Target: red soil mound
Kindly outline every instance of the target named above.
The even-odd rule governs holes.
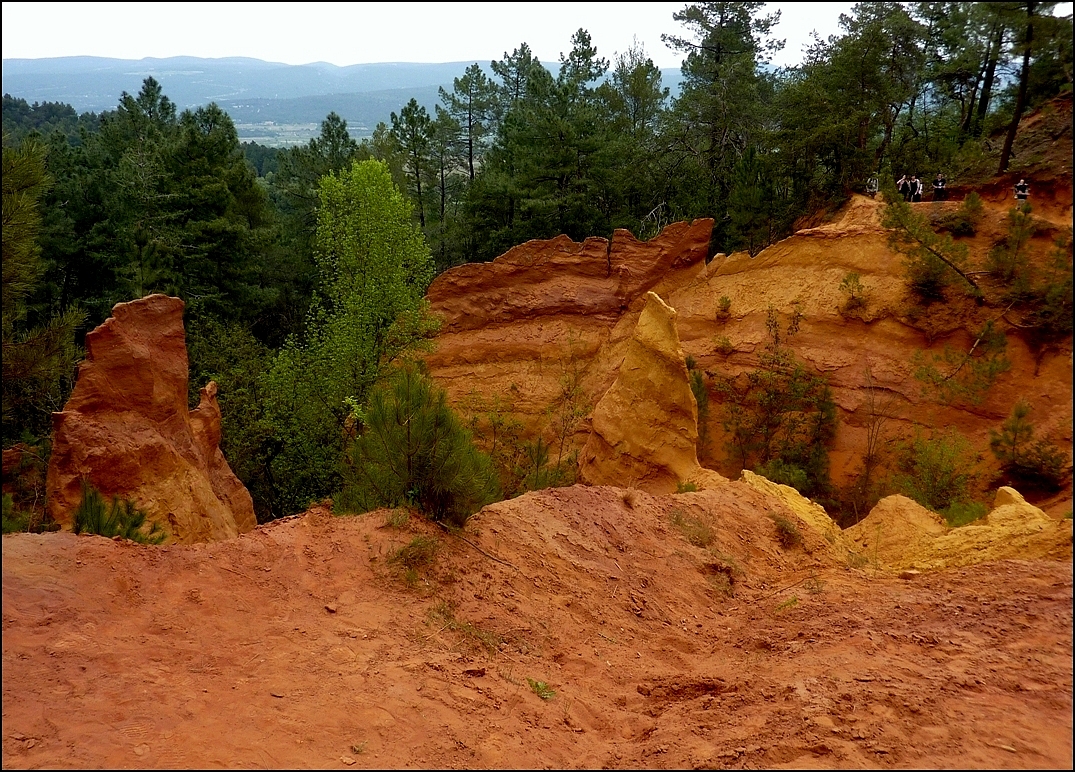
[[[413,518],[403,528],[386,527],[387,512],[337,519],[322,510],[271,524],[227,542],[158,548],[64,534],[6,536],[3,540],[3,765],[101,767],[537,767],[876,767],[1070,767],[1072,756],[1072,587],[1070,562],[1005,562],[900,581],[846,567],[800,522],[805,541],[785,548],[767,511],[781,512],[771,498],[738,482],[720,489],[660,498],[636,491],[577,487],[532,494],[485,509],[468,527],[467,543]],[[441,542],[430,564],[412,549],[410,574],[394,555],[420,535]]]

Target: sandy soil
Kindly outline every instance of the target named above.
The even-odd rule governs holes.
[[[612,488],[571,488],[532,494],[488,508],[470,522],[463,541],[417,519],[390,527],[385,511],[340,519],[321,509],[264,526],[235,540],[207,545],[151,547],[63,533],[3,537],[3,767],[30,767],[922,767],[1072,767],[1072,562],[1008,561],[900,578],[843,560],[811,533],[790,549],[781,546],[762,494],[735,483],[724,490],[659,498]],[[429,564],[400,565],[397,551],[418,537],[435,538],[440,546]],[[556,692],[543,701],[527,679]]]

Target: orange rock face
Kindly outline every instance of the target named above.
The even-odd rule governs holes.
[[[574,378],[591,412],[619,375],[642,313],[645,291],[654,290],[673,310],[682,354],[692,356],[710,384],[709,443],[700,463],[733,478],[740,473],[734,458],[726,451],[716,379],[754,370],[767,339],[766,314],[770,306],[785,315],[796,307],[804,316],[800,329],[788,344],[810,370],[828,378],[838,410],[838,431],[830,452],[833,483],[844,487],[858,474],[870,427],[883,419],[884,437],[910,436],[916,428],[953,427],[983,452],[986,479],[997,470],[989,450],[989,432],[998,428],[1021,397],[1029,400],[1037,432],[1070,455],[1072,443],[1071,340],[1035,356],[1015,329],[1008,330],[1007,356],[1011,363],[979,404],[944,403],[915,377],[916,357],[940,356],[946,348],[969,351],[977,330],[996,314],[954,294],[950,303],[933,306],[914,324],[901,255],[893,251],[880,219],[883,202],[856,195],[832,222],[800,231],[751,258],[742,252],[704,262],[711,222],[678,223],[648,242],[640,242],[625,231],[617,231],[610,243],[594,238],[577,245],[564,237],[521,245],[490,264],[461,266],[437,278],[429,292],[432,309],[446,320],[435,351],[427,360],[431,373],[458,407],[469,397],[498,398],[531,435],[548,432],[566,378]],[[977,236],[967,241],[972,261],[982,261],[992,245],[1005,237],[1008,201],[988,205]],[[1057,230],[1068,225],[1060,210],[1043,205],[1035,211],[1043,226],[1031,249],[1045,255]],[[848,313],[841,281],[850,273],[858,274],[865,294],[863,305]],[[580,450],[590,438],[590,426],[583,420],[569,440]],[[1055,514],[1070,507],[1070,487],[1044,509]],[[728,314],[720,312],[723,297],[731,301]]]
[[[491,263],[462,265],[439,275],[430,287],[427,295],[433,310],[444,320],[444,333],[481,329],[494,325],[555,316],[588,316],[614,322],[629,304],[648,290],[682,282],[682,273],[705,264],[713,222],[707,219],[672,224],[650,242],[639,242],[628,230],[616,229],[612,241],[592,236],[580,244],[563,235],[549,240],[532,240],[511,249]]]
[[[611,241],[594,237],[577,244],[566,237],[523,243],[490,263],[459,266],[438,276],[428,291],[431,309],[444,322],[435,350],[425,361],[456,406],[475,396],[488,400],[495,398],[521,420],[530,435],[542,431],[565,392],[565,383],[577,384],[589,410],[612,383],[618,361],[611,367],[596,363],[626,313],[632,318],[621,334],[624,342],[630,337],[644,301],[645,291],[681,284],[703,273],[713,222],[707,219],[671,225],[648,242],[640,242],[625,230],[617,230]],[[572,439],[573,447],[581,447],[590,432],[580,424]]]
[[[105,495],[131,498],[175,540],[186,543],[227,539],[256,526],[251,496],[231,470],[220,450],[220,412],[216,399],[216,384],[211,382],[201,390],[201,402],[193,412],[187,409],[188,365],[183,323],[183,301],[162,295],[115,305],[112,316],[85,337],[86,359],[81,363],[76,386],[63,412],[53,413],[53,447],[47,475],[48,508],[53,520],[69,527],[81,497],[81,481],[85,479]]]

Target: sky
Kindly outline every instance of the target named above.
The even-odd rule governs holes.
[[[290,64],[324,61],[341,66],[360,63],[488,61],[501,58],[525,40],[543,63],[552,64],[570,48],[570,36],[580,27],[588,30],[599,54],[610,60],[637,40],[660,68],[679,67],[683,56],[662,44],[661,33],[681,34],[685,29],[671,18],[685,2],[573,3],[228,3],[47,3],[3,2],[3,58],[39,58],[85,55],[130,59],[186,55],[212,58],[240,56]],[[793,3],[773,2],[765,10],[782,12],[774,37],[786,40],[785,48],[772,59],[778,67],[798,64],[815,31],[823,38],[839,32],[839,15],[850,11],[854,4],[833,2]],[[1059,3],[1054,14],[1070,15],[1073,3]]]
[[[525,40],[543,63],[552,64],[570,48],[570,37],[580,27],[588,30],[599,54],[610,60],[630,47],[635,37],[659,67],[679,67],[683,56],[662,44],[661,33],[681,34],[686,30],[671,17],[685,6],[685,2],[573,3],[185,3],[40,3],[3,2],[3,58],[39,58],[86,55],[128,59],[185,55],[210,58],[241,56],[291,64],[325,61],[341,66],[358,63],[488,61],[501,58]],[[781,10],[782,17],[775,37],[787,40],[785,49],[772,60],[777,65],[797,64],[815,28],[823,37],[837,33],[839,14],[850,10],[854,3],[770,3],[766,11]]]

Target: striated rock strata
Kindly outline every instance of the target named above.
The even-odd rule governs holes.
[[[132,498],[173,540],[186,543],[227,539],[256,527],[251,496],[231,470],[220,449],[220,415],[214,382],[201,389],[200,405],[192,411],[187,410],[188,363],[183,324],[183,301],[162,295],[154,295],[114,307],[111,317],[85,337],[86,359],[81,363],[76,386],[63,411],[53,414],[53,447],[47,475],[48,510],[53,519],[69,528],[81,497],[81,479],[86,479],[105,495]]]
[[[1009,330],[1005,355],[1012,363],[978,405],[952,404],[926,392],[915,375],[917,357],[941,357],[946,349],[970,351],[976,332],[996,313],[954,293],[949,303],[935,305],[915,322],[907,296],[902,257],[891,249],[888,232],[880,225],[882,201],[855,195],[832,221],[799,231],[752,257],[742,252],[703,261],[711,222],[678,223],[644,244],[619,230],[610,242],[592,238],[578,245],[564,237],[521,245],[489,264],[462,266],[438,277],[429,292],[432,309],[446,320],[433,355],[426,359],[431,373],[457,407],[473,396],[494,402],[521,422],[529,435],[546,432],[567,378],[578,387],[586,406],[592,408],[613,383],[630,343],[649,289],[676,309],[676,325],[683,353],[693,357],[711,389],[707,449],[700,450],[701,463],[731,476],[739,473],[721,422],[721,397],[713,384],[755,369],[768,338],[766,322],[770,306],[785,317],[794,307],[804,316],[790,347],[809,370],[829,380],[840,424],[830,452],[832,483],[843,488],[856,478],[870,433],[881,423],[886,437],[909,435],[918,427],[951,427],[967,437],[985,457],[987,476],[999,471],[988,450],[990,436],[1020,399],[1029,399],[1038,431],[1070,458],[1072,443],[1072,357],[1070,339],[1036,355],[1016,330]],[[963,240],[979,263],[1006,233],[1007,202],[987,205],[977,236]],[[1030,246],[1038,262],[1048,254],[1064,211],[1044,205],[1035,211],[1043,227]],[[841,284],[853,272],[863,286],[862,305],[851,310]],[[1070,508],[1070,488],[1042,508],[1054,516]],[[572,437],[572,447],[581,448],[590,436],[584,421]],[[936,205],[955,211],[958,200]],[[920,204],[922,211],[934,211],[934,204]]]

